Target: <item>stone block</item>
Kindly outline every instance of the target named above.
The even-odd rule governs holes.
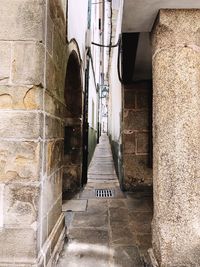
[[[124,93],[124,108],[127,109],[135,109],[136,105],[135,104],[135,91],[133,90],[126,90],[125,88]]]
[[[53,61],[52,56],[50,56],[47,52],[46,56],[47,54],[46,61],[46,81],[47,89],[52,95],[57,96],[57,93],[55,89],[56,85],[55,84],[55,79],[56,67]]]
[[[59,68],[57,69],[61,69],[63,66],[63,61],[65,60],[64,55],[64,49],[60,49],[62,48],[60,47],[64,48],[65,44],[64,44],[63,40],[60,35],[56,28],[55,27],[53,38],[54,36],[53,43],[53,60],[56,65]]]
[[[56,224],[62,212],[62,197],[61,195],[57,201],[55,201],[55,202],[51,209],[49,211],[47,216],[48,230],[48,235],[49,235]]]
[[[34,181],[39,180],[40,176],[41,166],[41,142],[11,142],[5,141],[0,143],[0,179],[1,183],[10,183],[18,181],[19,182],[23,182]]]
[[[53,37],[54,27],[53,22],[48,12],[47,19],[47,29],[46,44],[47,50],[50,55],[52,55],[53,51]]]
[[[15,41],[13,50],[12,69],[12,82],[16,84],[23,84],[40,85],[40,84],[44,85],[44,70],[45,56],[45,52],[44,45],[38,42],[16,42]]]
[[[139,154],[148,154],[149,152],[149,132],[139,132],[136,134],[137,152]]]
[[[70,165],[64,167],[63,180],[63,190],[70,190],[75,191],[81,187],[81,179],[82,167],[79,165],[72,165],[68,164]]]
[[[50,176],[45,179],[43,183],[43,197],[42,195],[43,201],[43,210],[44,214],[43,215],[47,214],[50,209],[54,204],[55,202],[59,197],[62,193],[62,173],[62,169],[60,169],[54,173]]]
[[[146,109],[150,108],[151,104],[151,90],[152,92],[151,88],[147,88],[147,90],[143,90],[139,91],[139,89],[136,95],[136,108],[139,109]]]
[[[40,41],[44,39],[44,18],[45,20],[44,12],[45,6],[44,1],[40,0],[20,0],[8,1],[0,0],[1,9],[1,13],[0,22],[1,27],[0,30],[0,40],[36,40]]]
[[[148,130],[149,128],[149,114],[148,110],[143,110],[137,111],[131,110],[127,110],[125,111],[124,112],[124,129],[129,130]]]
[[[127,154],[133,154],[137,151],[135,151],[136,142],[135,137],[135,133],[132,131],[128,131],[124,130],[123,139],[124,153]]]
[[[15,184],[9,184],[11,185],[6,185],[4,191],[4,224],[7,227],[15,226],[19,225],[19,227],[23,227],[32,226],[33,229],[37,228],[38,206],[40,190],[39,187],[27,185]]]
[[[49,9],[50,15],[55,25],[61,33],[62,32],[66,32],[65,29],[66,26],[65,15],[64,16],[65,10],[64,11],[63,6],[61,0],[50,0],[49,3]],[[64,37],[64,34],[63,35]]]
[[[127,154],[128,155],[124,155],[124,176],[125,174],[124,181],[124,185],[127,190],[130,190],[136,186],[140,185],[151,184],[152,182],[152,169],[148,168],[148,156],[145,155],[131,156]]]
[[[50,141],[46,143],[47,155],[47,173],[48,177],[50,175],[61,167],[63,163],[63,152],[64,154],[63,141],[61,140],[57,140],[59,141]]]
[[[21,229],[15,228],[5,228],[0,231],[0,256],[1,262],[5,262],[5,266],[9,266],[9,263],[11,263],[15,262],[16,264],[21,262],[22,266],[26,261],[28,267],[28,263],[33,262],[37,258],[36,237],[36,231],[30,228],[25,228]]]
[[[39,113],[31,112],[21,112],[17,111],[15,112],[1,111],[0,114],[1,119],[0,122],[0,134],[1,138],[11,138],[18,139],[16,138],[33,139],[37,139],[42,136],[43,131],[41,125],[42,127],[43,119],[43,115]]]
[[[26,109],[35,110],[42,109],[43,95],[42,97],[43,91],[41,87],[33,86],[1,86],[0,89],[0,109]]]
[[[51,138],[64,138],[64,121],[63,121],[60,119],[47,115],[46,118],[46,138],[50,139]]]
[[[11,59],[11,43],[9,42],[0,42],[0,57],[1,61],[0,76],[0,84],[7,84],[9,81],[10,77]],[[1,22],[1,18],[0,20]]]
[[[57,117],[63,118],[64,114],[65,106],[62,102],[58,101],[52,94],[46,91],[45,98],[45,111],[48,113]]]

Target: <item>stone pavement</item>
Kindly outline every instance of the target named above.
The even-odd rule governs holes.
[[[68,236],[68,242],[66,242],[64,249],[58,263],[57,267],[141,267],[145,266],[147,249],[151,247],[151,231],[152,209],[152,194],[150,190],[138,191],[131,193],[126,193],[121,192],[115,171],[113,160],[109,143],[107,136],[103,135],[100,140],[100,144],[97,147],[92,161],[90,165],[88,176],[88,183],[82,192],[80,192],[70,200],[65,200],[63,204],[63,210],[65,213]],[[95,193],[95,189],[112,189],[114,192],[114,197],[110,198],[96,198]]]

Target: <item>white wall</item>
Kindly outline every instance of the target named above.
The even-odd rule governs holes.
[[[79,46],[80,51],[82,60],[84,61],[85,59],[85,41],[87,28],[88,18],[88,0],[68,0],[68,41],[69,41],[73,38],[76,40]]]
[[[112,139],[113,140],[120,143],[120,127],[121,121],[122,101],[122,86],[120,82],[118,77],[117,66],[118,52],[118,48],[113,48],[113,52],[110,71],[110,83],[109,104],[109,134],[111,135]],[[118,16],[117,19],[116,38],[115,43],[117,43],[119,35],[121,32],[122,11],[122,6],[121,6],[119,10]],[[121,4],[122,5],[122,1]]]

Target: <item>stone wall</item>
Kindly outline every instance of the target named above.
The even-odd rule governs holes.
[[[141,82],[123,87],[123,97],[122,140],[123,168],[124,172],[123,183],[123,188],[126,190],[132,190],[136,187],[141,186],[148,186],[152,185],[151,153],[151,112],[152,114],[151,105],[151,101],[152,87],[151,82]]]
[[[64,218],[61,212],[62,196],[62,169],[63,147],[63,119],[64,99],[65,57],[65,18],[62,5],[59,0],[44,1],[40,0],[18,0],[10,1],[0,0],[1,7],[0,28],[0,59],[1,63],[0,74],[0,185],[0,266],[47,266],[52,266],[52,261],[58,248],[59,243],[64,235]]]

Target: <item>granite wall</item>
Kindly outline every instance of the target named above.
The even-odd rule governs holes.
[[[151,121],[152,105],[151,101],[152,87],[151,82],[138,82],[131,85],[127,85],[123,87],[123,105],[122,128],[122,156],[123,172],[122,187],[126,190],[130,191],[135,189],[135,187],[150,186],[152,185],[152,160],[151,153],[152,149],[151,140],[151,131],[152,119]]]

